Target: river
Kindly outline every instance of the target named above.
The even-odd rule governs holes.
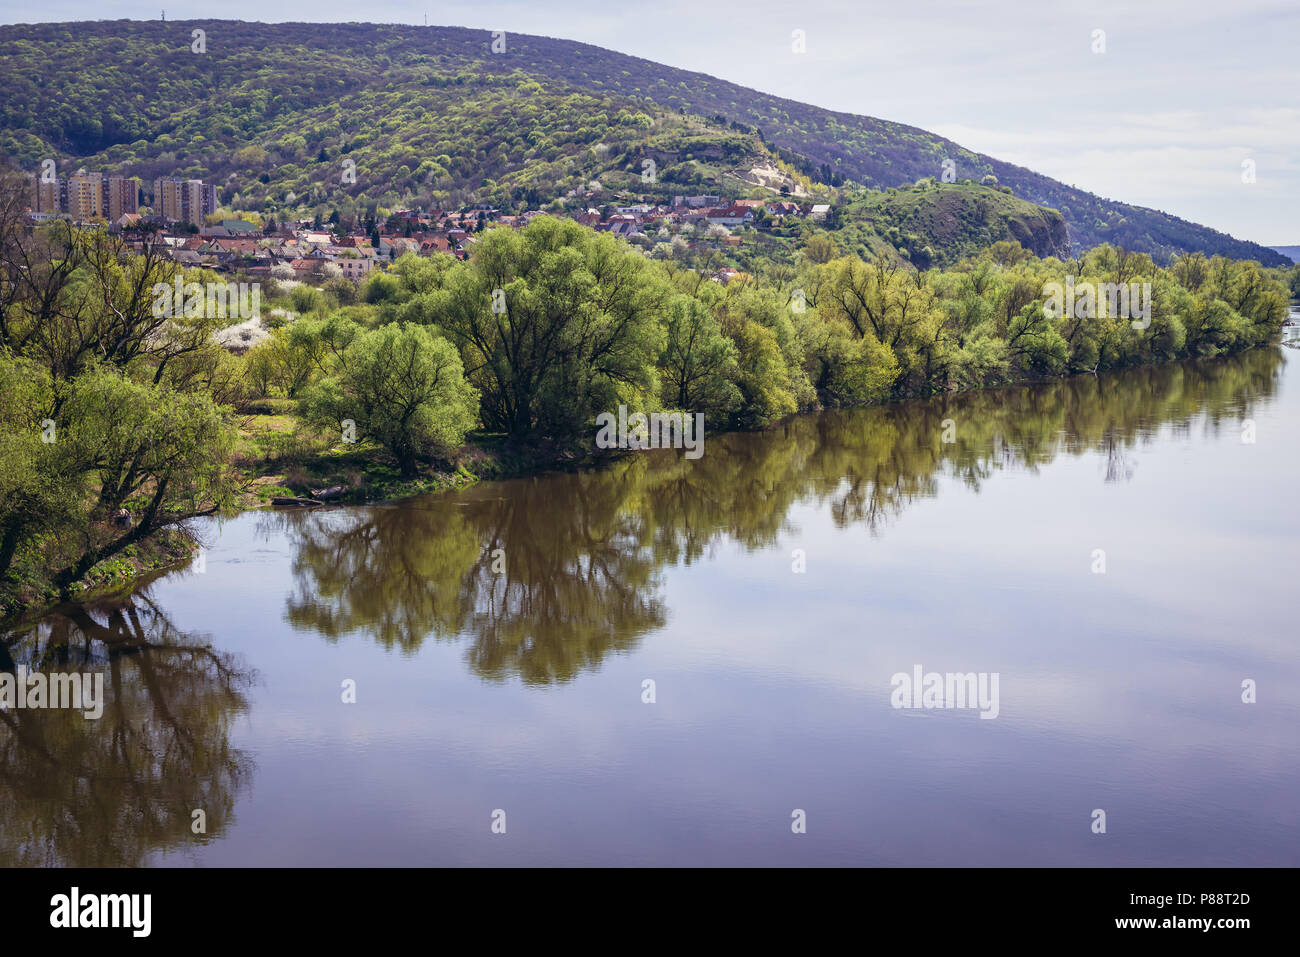
[[[286,513],[255,511],[197,526],[206,547],[193,567],[162,576],[128,597],[63,608],[7,637],[0,666],[104,673],[107,703],[98,720],[67,709],[0,711],[0,864],[75,865],[1296,865],[1300,863],[1300,648],[1294,617],[1300,562],[1300,353],[1277,347],[1226,358],[797,418],[762,434],[709,435],[702,459],[670,451],[636,454],[606,469],[499,482],[385,506]],[[981,707],[897,707],[896,678],[916,671],[976,675],[997,693]]]

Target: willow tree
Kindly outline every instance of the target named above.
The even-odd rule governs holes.
[[[451,343],[421,326],[402,323],[342,336],[338,322],[324,325],[323,332],[346,342],[330,369],[330,374],[305,392],[300,411],[307,419],[340,427],[351,419],[361,438],[372,438],[391,454],[405,476],[415,475],[421,457],[447,451],[463,443],[466,432],[476,424],[477,393],[465,380],[459,356]]]
[[[680,294],[671,300],[667,312],[665,347],[658,360],[661,373],[661,396],[665,407],[687,411],[726,416],[740,404],[742,397],[736,382],[740,375],[735,343],[724,335],[717,319],[704,303]]]
[[[427,297],[423,318],[434,323],[459,347],[469,379],[481,392],[484,424],[516,438],[575,435],[600,412],[614,408],[619,402],[640,403],[654,399],[656,384],[655,363],[664,344],[661,320],[667,290],[646,259],[610,235],[596,233],[570,221],[540,216],[520,231],[494,227],[481,236],[470,260],[449,270],[440,289]]]

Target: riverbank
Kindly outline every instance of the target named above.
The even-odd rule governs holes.
[[[234,464],[240,478],[240,491],[228,515],[254,509],[271,508],[276,498],[310,501],[329,489],[328,501],[319,500],[320,505],[360,505],[386,503],[421,495],[462,490],[482,482],[601,466],[626,455],[627,451],[584,448],[575,439],[566,443],[550,441],[523,446],[510,443],[505,435],[482,432],[469,434],[466,444],[444,459],[426,461],[415,476],[404,476],[374,442],[332,446],[328,437],[305,432],[293,413],[292,400],[266,400],[254,404],[238,417],[239,441]],[[104,596],[138,587],[140,580],[190,564],[200,545],[183,525],[169,527],[93,567],[61,594],[43,573],[29,563],[15,569],[0,591],[0,626],[11,627],[16,622],[38,616],[61,603]],[[1024,386],[1091,375],[1080,372],[1075,375],[1028,378],[1005,384]],[[1143,366],[1155,367],[1205,360],[1177,359]],[[915,398],[861,404],[865,406],[886,406]],[[1005,386],[991,386],[981,389],[960,389],[958,393],[984,392]],[[773,422],[769,429],[789,419],[826,411],[816,410]]]
[[[122,552],[93,566],[86,574],[61,593],[41,570],[24,563],[17,564],[0,594],[0,627],[11,627],[25,618],[34,617],[64,602],[104,596],[137,588],[141,579],[188,564],[198,551],[198,542],[185,528],[172,526],[125,548]]]
[[[481,482],[598,465],[619,455],[616,449],[606,454],[583,449],[575,443],[544,442],[526,446],[511,445],[503,435],[478,433],[449,459],[427,462],[416,476],[405,476],[385,458],[379,446],[365,443],[330,449],[315,437],[300,436],[284,409],[268,406],[262,411],[240,417],[240,445],[235,464],[240,477],[240,492],[227,515],[273,506],[280,497],[308,501],[327,489],[333,494],[319,505],[361,505],[391,502],[416,496],[464,489]],[[189,565],[199,551],[200,543],[183,525],[170,526],[97,564],[62,592],[52,583],[49,573],[29,561],[17,563],[0,591],[0,627],[11,628],[25,619],[35,618],[64,603],[108,596],[139,587],[140,580]]]
[[[511,443],[505,435],[483,432],[470,433],[464,445],[443,457],[425,460],[414,475],[404,475],[379,444],[362,441],[350,444],[334,444],[331,439],[304,429],[293,415],[290,400],[256,403],[240,422],[240,438],[235,466],[240,476],[239,509],[268,506],[277,498],[314,499],[327,489],[330,504],[369,504],[468,487],[479,482],[597,464],[605,458],[604,454],[581,446],[577,440],[536,442],[525,445]]]

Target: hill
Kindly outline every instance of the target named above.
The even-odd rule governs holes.
[[[141,175],[196,175],[220,182],[226,204],[272,212],[321,204],[392,207],[410,200],[454,204],[476,201],[539,204],[565,194],[650,195],[710,190],[731,196],[779,192],[825,196],[839,187],[902,188],[938,173],[947,158],[971,181],[990,176],[1022,200],[1060,211],[1074,251],[1107,242],[1150,253],[1160,261],[1190,249],[1285,265],[1282,254],[1164,213],[1104,199],[900,123],[819,109],[716,79],[572,41],[508,33],[504,52],[493,53],[490,33],[460,28],[361,24],[264,24],[209,20],[46,24],[0,26],[0,52],[9,85],[0,112],[0,151],[30,169],[46,157]],[[944,226],[945,212],[918,213],[888,202],[890,224],[900,215],[916,229]],[[923,245],[966,243],[969,237],[925,235]],[[656,157],[655,178],[644,182],[645,161]],[[194,30],[203,30],[203,52],[194,52]]]
[[[842,250],[867,257],[880,250],[880,241],[904,252],[916,266],[945,265],[973,255],[999,241],[1015,241],[1039,257],[1067,257],[1070,252],[1066,221],[1060,213],[1017,198],[1004,187],[1000,189],[967,182],[948,184],[927,180],[906,189],[867,192],[847,204],[839,216],[841,224],[837,240]]]

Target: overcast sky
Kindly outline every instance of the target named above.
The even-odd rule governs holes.
[[[496,29],[574,39],[722,78],[774,94],[830,108],[903,122],[946,135],[962,145],[1025,166],[1104,196],[1164,210],[1267,245],[1300,244],[1300,0],[1166,0],[1071,2],[1056,0],[807,0],[795,3],[766,0],[630,0],[438,3],[338,0],[272,6],[263,0],[223,0],[219,3],[119,0],[44,0],[39,4],[0,0],[0,22],[121,18],[207,19],[404,22]],[[790,34],[805,31],[807,53],[793,54]],[[1256,182],[1243,184],[1242,162],[1254,160]],[[1105,53],[1093,53],[1095,30],[1104,30]]]

